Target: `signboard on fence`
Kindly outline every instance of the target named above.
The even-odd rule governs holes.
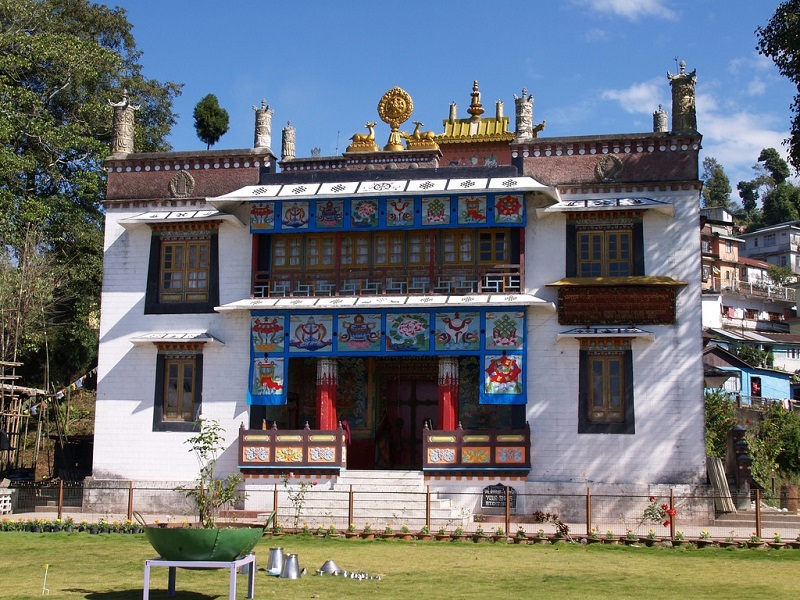
[[[498,483],[497,485],[487,486],[482,490],[481,505],[481,509],[500,509],[504,512],[506,508],[507,495],[506,491],[508,490],[508,497],[510,512],[516,514],[517,502],[517,493],[515,488]]]

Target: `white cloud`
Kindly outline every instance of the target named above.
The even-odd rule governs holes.
[[[664,92],[663,79],[659,78],[640,83],[636,83],[625,89],[617,90],[606,90],[601,93],[601,98],[617,101],[626,112],[636,114],[652,114],[657,108],[660,103],[668,110],[666,103],[662,95]]]
[[[766,85],[764,81],[759,78],[751,80],[747,87],[747,93],[752,96],[763,95],[766,90]]]
[[[660,17],[675,21],[678,17],[676,12],[666,6],[664,0],[573,0],[573,3],[582,6],[587,6],[598,12],[604,13],[608,13],[626,18],[633,21],[637,20],[642,17]]]
[[[585,41],[589,43],[602,42],[608,41],[612,38],[609,32],[605,30],[597,28],[593,28],[585,33],[583,37]]]

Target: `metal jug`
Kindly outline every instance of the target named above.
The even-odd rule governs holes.
[[[267,572],[274,575],[281,574],[284,564],[284,553],[283,548],[280,547],[276,548],[270,548],[269,558],[267,566]]]
[[[297,554],[286,554],[283,568],[280,576],[281,578],[296,579],[300,578],[301,574],[298,561]]]

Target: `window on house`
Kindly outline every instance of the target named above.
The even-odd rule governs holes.
[[[709,281],[711,278],[711,266],[709,265],[703,265],[702,268],[702,281]]]
[[[211,312],[218,303],[218,246],[217,224],[209,223],[153,227],[147,287],[145,301],[145,314],[166,314]]]
[[[638,214],[625,215],[621,217],[617,214],[590,213],[583,215],[568,216],[567,231],[567,277],[613,277],[637,275],[644,275],[643,237],[641,218]]]
[[[767,234],[765,235],[764,236],[764,246],[772,246],[776,244],[776,239],[775,234]]]
[[[635,432],[633,401],[633,382],[632,353],[628,340],[608,339],[581,340],[580,358],[579,405],[579,433],[607,433],[630,434]]]
[[[726,240],[725,243],[725,248],[727,253],[730,253],[732,250],[732,245],[730,240]]]
[[[159,345],[156,368],[156,388],[155,393],[153,431],[194,431],[200,414],[202,394],[202,344],[165,345]]]

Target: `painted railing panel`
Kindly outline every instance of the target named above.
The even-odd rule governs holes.
[[[343,430],[313,430],[309,429],[293,430],[263,429],[251,430],[239,428],[239,468],[248,471],[286,471],[302,469],[323,470],[338,470],[346,466],[346,455],[345,434]]]
[[[456,472],[461,471],[529,471],[531,467],[530,454],[530,429],[528,425],[523,429],[493,430],[423,430],[423,471],[431,471]]]

